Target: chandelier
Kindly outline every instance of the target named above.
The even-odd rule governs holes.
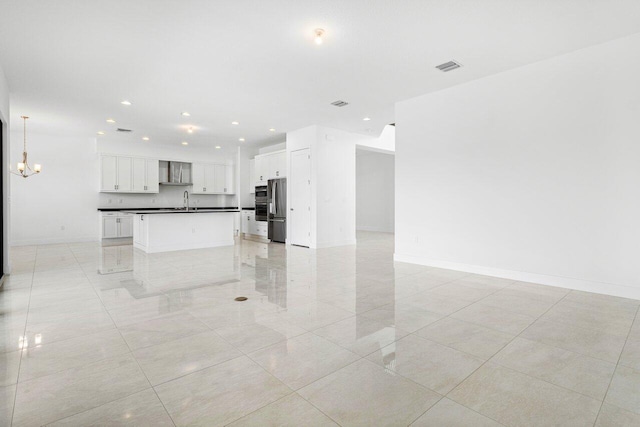
[[[26,142],[26,120],[30,117],[26,116],[21,116],[24,122],[24,131],[23,129],[24,139],[23,155],[22,162],[17,162],[17,171],[10,171],[14,174],[26,178],[32,175],[40,173],[42,168],[40,164],[34,164],[32,169],[28,163],[27,155]]]

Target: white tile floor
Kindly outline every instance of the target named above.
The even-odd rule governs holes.
[[[610,426],[640,426],[640,322],[637,301],[393,262],[393,237],[386,234],[360,233],[358,246],[315,250],[243,241],[234,247],[146,255],[127,246],[103,248],[93,243],[13,248],[14,273],[0,292],[0,425],[22,426],[43,425],[149,425],[313,426],[318,425],[413,426]],[[249,297],[246,302],[234,302],[236,296]]]

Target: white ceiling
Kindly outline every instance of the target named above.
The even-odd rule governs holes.
[[[284,0],[112,0],[0,1],[0,65],[7,75],[11,91],[12,126],[21,126],[19,115],[30,115],[29,131],[94,136],[99,129],[108,132],[103,138],[116,138],[139,143],[143,134],[151,137],[150,144],[178,145],[184,139],[192,145],[221,145],[230,150],[245,136],[248,145],[282,141],[285,133],[314,123],[377,136],[385,124],[393,122],[395,102],[640,31],[640,0],[326,0],[306,1]],[[465,67],[445,74],[433,67],[453,58]],[[324,45],[313,44],[313,28],[326,29]],[[135,134],[125,136],[114,133],[115,127],[132,128]],[[338,99],[351,103],[340,109],[329,104]],[[192,136],[184,131],[190,124],[197,130]],[[124,98],[134,103],[129,108],[119,104]],[[104,122],[109,116],[117,120],[116,126]],[[192,113],[190,118],[181,117],[182,110]]]

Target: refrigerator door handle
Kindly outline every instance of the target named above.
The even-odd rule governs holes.
[[[273,182],[272,197],[272,201],[274,205],[275,209],[274,210],[274,215],[277,216],[277,182],[275,181]]]

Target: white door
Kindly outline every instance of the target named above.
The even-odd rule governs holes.
[[[290,208],[288,220],[290,224],[289,231],[288,243],[296,245],[309,247],[311,240],[310,236],[311,228],[311,187],[310,182],[311,176],[310,153],[309,149],[292,151],[291,156],[291,169],[288,175],[289,198]]]
[[[146,162],[146,192],[159,193],[159,160],[154,160],[148,159]]]
[[[146,191],[146,159],[140,158],[132,158],[132,191],[137,193],[141,193]]]
[[[100,191],[117,191],[117,156],[101,156],[101,184]]]

